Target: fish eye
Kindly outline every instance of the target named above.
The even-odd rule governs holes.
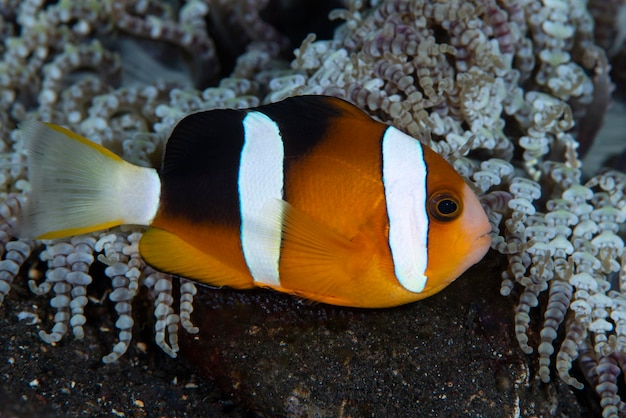
[[[445,193],[438,193],[431,196],[429,200],[428,209],[430,216],[440,221],[445,222],[451,221],[457,218],[462,213],[462,204],[460,199],[455,195],[446,191]]]

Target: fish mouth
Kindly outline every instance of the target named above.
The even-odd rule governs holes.
[[[492,231],[490,227],[489,232],[484,232],[484,233],[480,235],[474,240],[473,245],[482,245],[488,244],[486,245],[491,245],[491,237],[490,235]],[[483,243],[484,240],[484,244]]]

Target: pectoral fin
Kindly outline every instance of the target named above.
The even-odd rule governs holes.
[[[356,280],[371,258],[375,248],[370,243],[358,237],[349,238],[335,231],[284,201],[277,201],[277,208],[282,211],[282,240],[280,264],[281,285],[285,291],[311,299],[324,302],[326,297],[337,294],[337,288],[350,281]]]

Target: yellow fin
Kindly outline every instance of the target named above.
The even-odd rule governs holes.
[[[50,129],[57,132],[81,143],[84,145],[93,149],[107,157],[119,162],[123,161],[121,157],[109,150],[104,147],[89,140],[84,137],[61,126],[52,123],[44,122],[40,122],[46,126]],[[27,124],[32,122],[24,122]]]
[[[148,264],[161,271],[191,279],[213,286],[227,286],[240,289],[254,287],[251,276],[227,265],[210,255],[191,245],[176,235],[161,229],[150,228],[144,233],[139,245],[139,251],[142,257]]]
[[[307,298],[323,302],[327,299],[335,298],[337,288],[349,281],[357,280],[373,255],[375,250],[372,243],[360,236],[350,239],[311,218],[309,215],[295,208],[285,201],[279,201],[282,210],[283,222],[282,249],[280,262],[281,284],[285,291],[303,296]]]

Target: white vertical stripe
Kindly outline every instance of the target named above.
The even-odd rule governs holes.
[[[250,111],[243,120],[244,142],[240,162],[238,182],[241,217],[241,240],[244,257],[255,282],[276,286],[280,285],[278,268],[279,264],[282,225],[281,212],[267,210],[275,199],[282,199],[284,147],[278,127],[272,119],[260,112]]]
[[[394,264],[395,274],[401,285],[409,291],[419,293],[424,289],[427,279],[425,275],[428,259],[427,249],[428,227],[428,218],[426,210],[426,165],[424,159],[422,147],[419,141],[390,126],[383,135],[382,154],[383,180],[389,223],[389,243]]]

